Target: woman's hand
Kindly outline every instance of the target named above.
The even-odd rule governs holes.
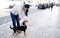
[[[20,20],[21,20],[20,16],[19,19]]]

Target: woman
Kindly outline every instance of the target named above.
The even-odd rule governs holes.
[[[19,4],[21,5],[15,5],[12,9],[10,13],[12,21],[13,27],[14,34],[16,32],[15,28],[18,27],[19,28],[20,27],[19,18],[19,17],[24,19],[25,20],[26,20],[26,16],[28,16],[28,13],[29,5],[23,4]],[[16,24],[17,24],[17,25],[16,26]]]

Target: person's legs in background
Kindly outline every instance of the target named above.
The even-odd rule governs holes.
[[[28,8],[25,12],[25,15],[28,16]]]

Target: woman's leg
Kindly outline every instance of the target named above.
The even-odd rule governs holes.
[[[11,13],[10,13],[12,21],[13,27],[16,27],[15,16]]]
[[[16,18],[17,26],[20,27],[19,19],[19,15],[17,15]]]

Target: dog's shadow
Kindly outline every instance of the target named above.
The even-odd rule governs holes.
[[[17,34],[19,33],[15,33],[13,36],[13,34],[9,37],[12,38],[25,38],[27,37],[22,34],[24,33]]]

